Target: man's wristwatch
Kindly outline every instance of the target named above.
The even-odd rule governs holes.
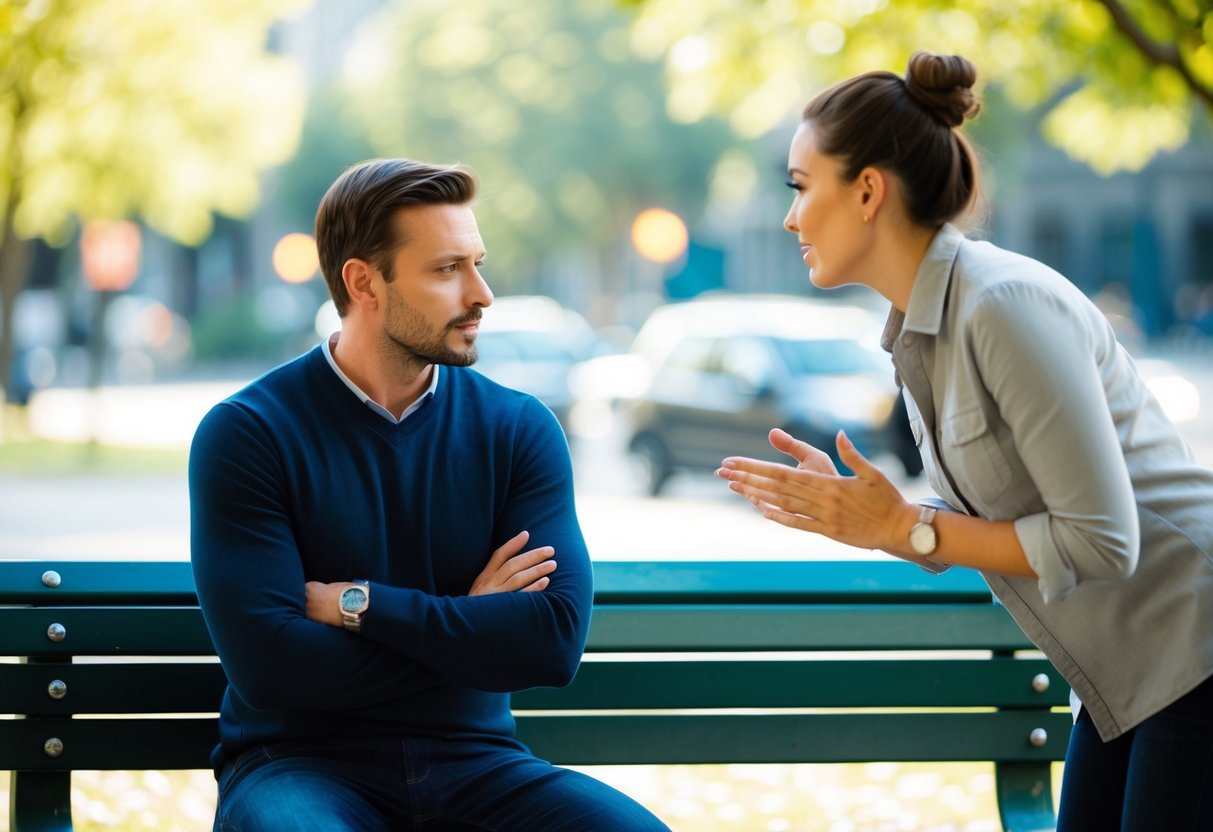
[[[339,600],[339,605],[344,627],[348,631],[356,633],[360,632],[362,616],[369,607],[369,582],[365,580],[355,580],[351,586],[342,591]]]
[[[929,506],[923,506],[917,523],[909,531],[909,544],[912,551],[918,556],[927,558],[934,553],[937,547],[937,534],[933,524],[938,510]]]

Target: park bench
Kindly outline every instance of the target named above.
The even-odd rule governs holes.
[[[993,761],[1002,827],[1013,832],[1055,828],[1050,763],[1063,758],[1069,731],[1068,688],[971,571],[955,569],[937,577],[900,562],[605,562],[596,564],[596,598],[586,658],[569,688],[528,690],[513,696],[519,735],[541,757],[563,764],[767,763],[902,761]],[[205,769],[217,735],[216,712],[225,681],[199,611],[187,562],[56,562],[0,561],[0,771],[11,769],[10,832],[69,830],[72,770]]]

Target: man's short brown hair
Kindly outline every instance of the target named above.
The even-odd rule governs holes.
[[[315,221],[315,234],[321,270],[339,315],[345,316],[349,300],[342,276],[343,265],[352,258],[365,260],[379,269],[389,282],[392,278],[392,255],[405,241],[399,237],[394,218],[400,208],[418,205],[447,204],[463,205],[476,196],[477,182],[474,171],[462,165],[440,166],[404,159],[374,159],[348,168],[330,187],[320,202]]]

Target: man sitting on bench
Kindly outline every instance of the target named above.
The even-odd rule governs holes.
[[[494,297],[479,271],[485,252],[470,204],[477,184],[469,169],[380,159],[350,168],[328,189],[315,220],[321,267],[343,328],[305,354],[271,371],[211,410],[196,432],[190,458],[192,564],[201,608],[230,683],[221,706],[221,742],[212,756],[220,786],[216,830],[259,830],[665,830],[665,826],[633,800],[598,781],[540,760],[514,739],[508,692],[536,686],[563,686],[573,678],[585,643],[592,597],[590,562],[576,516],[567,444],[554,416],[534,398],[492,383],[471,369],[479,320]]]

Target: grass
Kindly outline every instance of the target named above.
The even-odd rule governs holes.
[[[27,410],[16,405],[0,405],[0,476],[47,476],[173,474],[186,472],[188,450],[184,448],[131,448],[98,443],[59,441],[37,437],[29,428]]]
[[[657,814],[676,832],[1000,832],[992,765],[978,763],[873,763],[828,765],[740,765],[589,767],[581,769],[632,796]],[[81,832],[115,831],[208,832],[211,828],[215,799],[215,780],[209,771],[163,772],[81,772],[74,774],[72,799],[75,828]],[[0,771],[0,806],[8,804],[8,774]],[[1060,781],[1060,764],[1054,764],[1054,788]],[[0,832],[7,832],[7,819],[0,816]]]
[[[29,476],[112,475],[183,474],[186,470],[188,451],[184,449],[165,449],[129,448],[99,444],[64,442],[41,439],[11,439],[0,443],[0,475]]]

